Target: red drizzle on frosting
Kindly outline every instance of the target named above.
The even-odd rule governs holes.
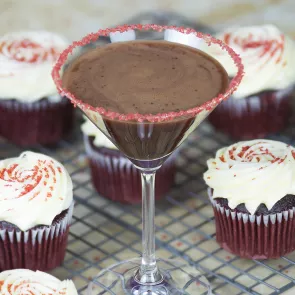
[[[268,156],[268,161],[272,164],[280,164],[284,162],[287,158],[287,155],[280,157],[275,156],[269,149],[259,145],[265,143],[263,142],[259,142],[254,145],[250,146],[246,146],[242,147],[238,154],[234,154],[235,149],[236,150],[235,146],[231,148],[228,152],[229,158],[236,161],[236,157],[240,159],[237,159],[242,162],[252,162],[253,160],[257,162],[258,164],[261,160],[261,156]],[[290,149],[291,152],[294,159],[295,159],[295,151]],[[225,162],[224,157],[223,155],[218,158],[223,162]],[[267,167],[259,167],[258,170],[262,170],[263,169]],[[288,144],[287,146],[288,150],[290,147]],[[229,169],[233,168],[229,165]],[[258,145],[257,149],[254,148]]]
[[[13,285],[15,290],[16,289],[17,289],[24,285],[26,285],[22,288],[26,287],[29,290],[25,290],[23,291],[28,291],[30,292],[25,294],[35,295],[34,294],[36,293],[32,289],[30,284],[34,284],[39,282],[36,282],[28,280],[23,280],[17,285],[8,284],[7,286],[7,290],[11,295],[14,290],[12,290]],[[58,295],[63,295],[67,294],[67,292],[66,288],[63,288],[63,289],[59,291]],[[57,295],[57,291],[56,289],[52,289],[52,291],[55,293],[42,293],[42,295]],[[0,281],[0,291],[1,293],[1,289],[5,282],[4,281]],[[39,291],[37,289],[37,291],[39,295]]]
[[[13,41],[6,40],[0,43],[0,54],[3,55],[12,60],[23,63],[35,63],[44,62],[48,60],[55,60],[59,57],[59,52],[53,47],[46,48],[39,44],[29,39],[26,38],[22,40],[11,40]]]
[[[283,34],[280,35],[278,40],[276,39],[265,40],[255,41],[253,39],[253,34],[249,33],[247,37],[243,37],[235,36],[234,38],[232,33],[226,33],[223,37],[224,42],[229,45],[235,44],[240,47],[242,51],[246,51],[250,49],[259,49],[258,58],[262,58],[268,54],[269,56],[265,61],[262,66],[268,63],[276,54],[278,55],[276,58],[275,63],[281,62],[284,50],[285,38]],[[282,65],[285,66],[285,63]]]
[[[51,162],[44,160],[38,160],[36,165],[32,168],[25,169],[18,164],[13,164],[6,168],[0,169],[0,180],[2,180],[6,183],[4,187],[13,187],[14,183],[21,184],[16,186],[14,193],[15,193],[14,198],[20,198],[36,189],[41,182],[43,186],[48,186],[48,180],[41,180],[45,178],[47,179],[50,177],[49,168],[53,175],[56,175],[56,172]],[[50,186],[49,188],[43,188],[49,191],[46,195],[48,199],[51,198],[54,187]],[[40,190],[36,190],[30,198],[31,201],[40,194]],[[56,183],[56,177],[54,177],[52,182]]]
[[[246,147],[242,147],[242,149],[240,153],[238,153],[238,157],[243,158],[243,157],[246,152],[250,147],[251,146],[244,146]],[[228,152],[231,153],[232,152],[233,154],[233,151]]]

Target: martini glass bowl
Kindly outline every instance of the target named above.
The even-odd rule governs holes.
[[[237,88],[243,76],[243,66],[239,57],[232,49],[210,35],[197,32],[192,29],[172,26],[152,25],[126,25],[113,28],[103,29],[85,36],[82,40],[74,42],[60,56],[52,72],[52,76],[58,89],[61,94],[71,100],[74,105],[80,108],[85,115],[123,152],[140,171],[142,176],[142,257],[127,260],[111,266],[98,274],[89,285],[88,290],[89,295],[107,294],[153,295],[212,294],[209,282],[196,268],[189,265],[182,259],[177,260],[157,259],[155,251],[155,226],[154,222],[155,210],[155,204],[154,189],[156,172],[170,155],[187,137],[222,101],[227,99]],[[227,86],[224,92],[201,105],[196,105],[194,108],[165,113],[165,109],[159,114],[122,113],[111,111],[99,106],[89,105],[83,102],[83,98],[77,98],[74,94],[63,88],[62,79],[62,73],[64,66],[73,61],[76,57],[77,50],[84,48],[98,41],[100,37],[104,39],[108,38],[112,42],[118,42],[144,39],[149,41],[152,35],[154,39],[180,43],[202,49],[212,46],[212,50],[221,50],[227,52],[229,59],[236,65],[237,73]]]

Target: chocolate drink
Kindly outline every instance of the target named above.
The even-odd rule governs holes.
[[[96,48],[83,54],[72,63],[65,72],[63,78],[63,86],[82,101],[94,107],[103,107],[108,110],[124,114],[136,113],[143,114],[154,114],[185,110],[199,106],[226,90],[228,83],[228,76],[222,66],[215,60],[203,52],[191,47],[165,41],[129,41],[110,44]],[[196,118],[184,117],[170,121],[160,122],[144,122],[111,120],[107,118],[102,118],[108,135],[117,146],[124,153],[132,160],[150,160],[162,158],[171,153],[198,124],[194,124]]]

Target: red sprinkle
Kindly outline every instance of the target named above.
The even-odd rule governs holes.
[[[29,39],[22,39],[24,40],[3,41],[0,45],[0,54],[7,56],[11,59],[17,61],[17,62],[32,63],[44,62],[48,60],[56,60],[59,54],[54,47],[49,48],[45,48],[40,44],[33,41]],[[22,53],[25,49],[31,53],[29,59],[25,54],[23,55]]]
[[[225,161],[223,154],[221,157],[218,158],[223,162],[225,162]]]
[[[244,146],[246,147],[242,147],[242,149],[240,153],[238,153],[238,157],[243,158],[243,157],[245,153],[250,147],[251,146]]]

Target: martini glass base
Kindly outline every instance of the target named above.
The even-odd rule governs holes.
[[[106,295],[110,294],[117,295],[121,295],[125,294],[132,295],[205,295],[211,295],[211,288],[209,283],[203,275],[196,269],[183,262],[176,260],[170,260],[158,259],[157,263],[163,279],[159,284],[153,285],[143,285],[138,283],[134,278],[135,275],[140,266],[141,262],[141,258],[136,258],[113,265],[99,273],[88,286],[88,295]]]

